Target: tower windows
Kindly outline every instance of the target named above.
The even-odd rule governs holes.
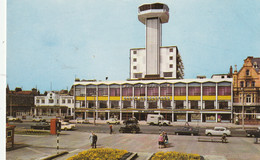
[[[173,56],[171,56],[170,55],[169,60],[173,60]]]
[[[173,52],[173,48],[170,48],[169,51],[172,52]]]
[[[164,73],[164,77],[172,77],[172,72],[164,72],[163,75]]]
[[[246,76],[249,76],[250,74],[250,72],[247,68],[246,72]]]
[[[255,81],[252,81],[251,83],[251,87],[255,87]]]
[[[133,58],[133,62],[137,62],[137,58]]]
[[[133,54],[137,54],[137,51],[133,51]]]
[[[137,66],[133,66],[133,69],[137,69]]]
[[[173,68],[173,64],[171,64],[170,63],[169,68]]]

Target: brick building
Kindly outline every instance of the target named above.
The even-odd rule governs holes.
[[[18,87],[14,89],[16,90],[10,90],[8,85],[7,84],[6,93],[6,112],[7,116],[17,116],[28,115],[32,115],[32,109],[34,106],[34,96],[36,96],[40,94],[38,90],[37,92],[37,89],[33,88],[33,89],[28,91],[24,91],[20,88]]]
[[[236,121],[241,123],[242,119],[243,107],[244,109],[245,124],[260,124],[260,58],[256,58],[249,56],[244,61],[244,63],[242,67],[238,72],[236,68],[233,74],[233,86],[234,98],[233,109],[234,116]]]

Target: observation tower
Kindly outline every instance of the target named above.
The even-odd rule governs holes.
[[[161,28],[162,23],[167,23],[169,19],[169,9],[167,5],[166,4],[158,3],[154,3],[150,4],[144,4],[138,7],[138,17],[139,21],[146,25],[146,73],[145,77],[160,77],[160,48],[162,44],[161,31],[162,33],[162,26]]]

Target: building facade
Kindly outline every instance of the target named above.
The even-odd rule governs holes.
[[[158,78],[171,79],[176,79],[183,78],[183,72],[184,68],[181,57],[179,53],[178,48],[175,46],[168,46],[166,47],[160,47],[160,51],[159,55],[160,59],[159,66],[160,69]],[[136,48],[134,49],[130,49],[130,79],[136,80],[140,79],[144,79],[146,75],[146,49],[144,48]]]
[[[233,78],[234,98],[234,110],[235,120],[236,122],[241,124],[242,120],[242,117],[244,117],[244,123],[247,124],[260,124],[260,58],[256,58],[248,56],[244,61],[244,63],[242,67],[238,72],[236,68],[233,74]]]
[[[36,116],[57,116],[61,117],[69,115],[74,115],[74,96],[69,95],[68,92],[63,90],[64,91],[57,92],[59,91],[50,91],[46,92],[46,95],[39,96],[35,96],[34,102],[35,106],[33,109],[33,115]]]
[[[33,88],[32,90],[27,91],[23,91],[22,88],[17,87],[15,90],[11,90],[10,91],[9,86],[7,86],[6,91],[6,115],[8,116],[12,116],[16,117],[17,116],[28,116],[34,114],[32,113],[32,109],[34,106],[34,97],[40,94],[37,90],[38,89]]]
[[[122,121],[134,116],[139,120],[146,120],[147,114],[159,114],[164,115],[165,118],[173,122],[181,121],[188,122],[194,121],[205,122],[231,122],[232,118],[232,105],[233,101],[232,86],[232,78],[226,78],[224,79],[196,79],[174,80],[149,80],[127,81],[84,82],[80,81],[74,83],[73,87],[75,100],[75,113],[77,117],[87,118],[106,119],[116,116]]]

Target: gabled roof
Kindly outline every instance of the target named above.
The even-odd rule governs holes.
[[[252,64],[254,69],[255,69],[257,73],[260,71],[260,58],[252,58],[251,61]],[[255,65],[256,63],[256,68],[254,67]]]

